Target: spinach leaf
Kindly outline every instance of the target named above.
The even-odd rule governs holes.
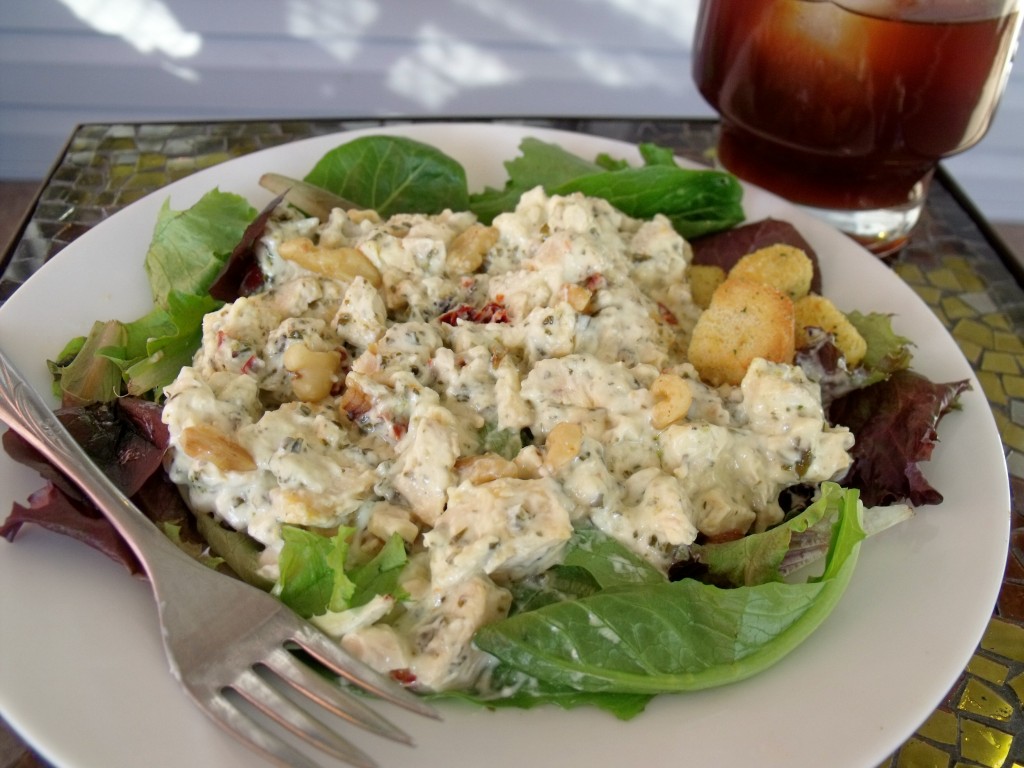
[[[670,149],[651,143],[640,143],[638,148],[644,160],[645,165],[664,165],[675,166],[676,164],[674,153]]]
[[[685,169],[673,164],[656,164],[637,168],[630,168],[579,177],[548,190],[552,194],[564,195],[577,192],[604,199],[629,216],[646,219],[660,213],[668,217],[679,234],[688,239],[731,227],[743,220],[742,187],[733,175],[718,171]]]
[[[465,170],[457,161],[433,147],[411,139],[395,136],[366,136],[339,146],[327,153],[303,180],[377,211],[385,219],[396,213],[418,213],[437,214],[446,209],[465,210],[469,202]]]
[[[509,178],[502,189],[489,188],[470,196],[470,209],[487,224],[498,214],[513,210],[521,195],[540,185],[550,194],[566,194],[578,192],[605,199],[628,215],[639,218],[649,218],[658,213],[666,214],[682,237],[689,238],[730,227],[743,220],[742,187],[732,175],[720,171],[683,169],[677,165],[671,150],[651,144],[642,144],[640,149],[646,165],[635,168],[602,154],[595,162],[589,162],[556,145],[526,137],[520,144],[520,155],[505,163]]]
[[[666,577],[648,562],[596,528],[582,528],[574,531],[561,563],[530,579],[510,585],[513,592],[513,612],[528,612],[552,603],[589,597],[607,588],[628,585],[663,583]]]
[[[601,588],[589,571],[582,567],[562,564],[554,566],[543,573],[531,578],[513,582],[507,586],[513,594],[511,613],[532,611],[550,604],[567,600],[575,600],[598,593]]]
[[[499,214],[514,210],[522,194],[538,186],[549,189],[579,177],[602,172],[605,166],[587,161],[559,146],[526,136],[520,143],[520,155],[504,163],[509,177],[502,189],[487,188],[482,192],[470,195],[469,207],[483,223],[489,223]]]
[[[863,534],[858,495],[830,483],[820,501],[837,520],[824,574],[799,585],[774,581],[753,586],[724,589],[690,580],[610,587],[583,599],[556,603],[483,627],[474,638],[477,646],[497,657],[502,663],[559,690],[648,694],[699,689],[739,681],[772,665],[798,645],[823,621],[839,600],[852,575]]]

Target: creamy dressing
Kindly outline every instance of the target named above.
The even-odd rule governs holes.
[[[367,558],[394,533],[406,540],[411,559],[401,579],[407,600],[378,599],[358,609],[316,617],[348,650],[384,672],[401,670],[425,691],[473,686],[493,661],[470,643],[475,630],[508,614],[511,581],[535,576],[558,562],[575,527],[593,525],[664,571],[699,535],[724,536],[762,529],[782,519],[777,496],[786,486],[830,480],[848,468],[852,435],[826,425],[817,387],[796,367],[756,360],[739,387],[709,388],[684,359],[698,314],[685,277],[691,249],[663,216],[644,222],[627,217],[604,201],[577,195],[551,198],[538,188],[524,195],[515,211],[495,218],[496,240],[469,274],[452,267],[456,239],[476,222],[472,214],[402,215],[385,222],[336,210],[325,224],[279,210],[260,246],[267,289],[206,316],[201,350],[167,390],[164,418],[172,433],[168,469],[196,511],[210,513],[264,545],[264,575],[276,579],[283,525],[302,525],[331,535],[341,525],[359,529],[352,546]],[[356,248],[377,269],[380,282],[318,274],[280,256],[282,242],[307,236],[320,248]],[[188,428],[206,425],[253,460],[242,468],[217,463],[216,455],[186,450]],[[654,427],[655,381],[665,373],[689,392],[689,410],[668,426]],[[293,361],[330,360],[322,397],[301,399],[315,372]]]

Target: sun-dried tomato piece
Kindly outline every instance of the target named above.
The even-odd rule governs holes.
[[[455,326],[460,319],[468,322],[479,323],[506,323],[510,320],[506,308],[499,303],[490,302],[481,308],[477,308],[464,304],[439,316],[439,322]]]

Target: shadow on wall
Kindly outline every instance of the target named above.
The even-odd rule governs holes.
[[[40,178],[76,124],[91,122],[388,117],[701,117],[714,115],[693,84],[689,61],[700,0],[288,0],[43,0],[33,3],[7,3],[0,24],[4,77],[0,79],[0,178]],[[1024,144],[1024,68],[1017,66],[991,129],[979,146],[947,162],[956,177],[985,213],[996,220],[1021,221]]]
[[[538,78],[519,64],[525,51],[544,55],[546,76],[589,83],[611,90],[642,88],[665,92],[666,97],[678,97],[681,81],[691,90],[688,71],[683,79],[675,69],[658,66],[666,50],[689,55],[697,14],[698,0],[574,0],[557,4],[509,0],[446,0],[403,5],[392,0],[291,0],[273,5],[281,23],[268,20],[262,26],[306,43],[345,69],[355,66],[368,48],[391,47],[393,56],[379,57],[388,91],[408,102],[409,112],[441,110],[464,92],[476,89],[501,89]],[[199,59],[205,42],[201,32],[189,29],[169,5],[158,0],[58,0],[80,21],[102,35],[118,37],[140,54],[160,58],[162,70],[196,84],[204,77]],[[322,76],[310,95],[312,101],[344,97],[334,76]],[[281,65],[301,68],[309,62],[289,62]]]

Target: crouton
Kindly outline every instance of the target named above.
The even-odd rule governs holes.
[[[726,278],[725,272],[721,267],[713,265],[697,265],[691,264],[688,269],[688,281],[690,286],[692,299],[696,305],[702,309],[706,309],[709,305],[714,291]]]
[[[818,328],[832,335],[836,346],[843,354],[850,368],[857,366],[863,359],[867,349],[867,342],[842,311],[837,308],[829,299],[815,294],[810,294],[797,301],[794,305],[797,344],[798,348],[809,344],[808,328]]]
[[[730,277],[743,278],[768,284],[785,294],[794,301],[809,293],[814,271],[813,262],[803,250],[789,245],[779,244],[759,249],[740,258],[728,273]]]
[[[714,386],[725,384],[739,385],[754,358],[764,358],[772,362],[792,363],[795,347],[795,327],[793,303],[788,296],[767,284],[731,276],[715,290],[709,308],[702,313],[694,329],[689,349],[689,359],[704,381]]]

